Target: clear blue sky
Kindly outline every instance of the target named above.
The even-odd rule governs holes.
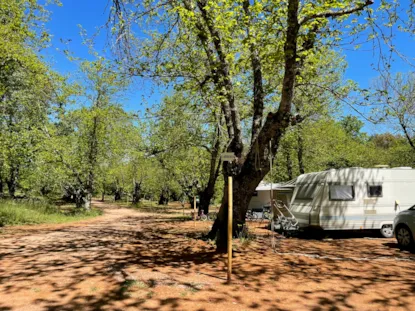
[[[47,56],[47,60],[51,63],[54,69],[62,73],[66,73],[73,72],[77,69],[75,64],[68,61],[62,52],[63,48],[68,48],[77,56],[86,59],[91,59],[87,47],[82,44],[82,39],[80,35],[80,29],[78,25],[82,25],[89,35],[94,34],[100,26],[104,25],[107,20],[110,9],[106,7],[110,0],[61,0],[63,5],[62,7],[53,6],[49,7],[52,12],[51,21],[46,25],[53,37],[52,47],[43,52]],[[348,68],[346,72],[346,78],[351,79],[359,83],[361,87],[366,88],[370,86],[370,82],[379,74],[370,66],[376,60],[377,56],[373,51],[371,45],[364,45],[358,50],[354,50],[352,46],[347,50],[343,50],[348,64]],[[160,100],[163,96],[157,88],[152,87],[151,82],[145,81],[136,83],[129,94],[124,106],[128,110],[141,111],[146,107]],[[394,43],[399,51],[413,58],[415,56],[414,39],[402,34],[397,33]],[[393,71],[401,71],[405,72],[412,69],[404,62],[396,57],[393,66]],[[102,34],[96,41],[97,45],[96,50],[101,52],[105,47],[105,29],[103,29]],[[371,133],[382,130],[381,128],[368,124],[363,129]],[[350,109],[345,108],[346,113],[353,113]],[[60,39],[69,43],[63,44]]]

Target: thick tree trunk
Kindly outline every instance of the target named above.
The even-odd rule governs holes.
[[[141,194],[141,183],[134,181],[134,186],[132,198],[132,203],[134,204],[138,204],[140,200]]]
[[[206,187],[203,192],[202,191],[199,195],[200,200],[199,207],[199,212],[202,211],[203,211],[204,214],[208,214],[209,212],[209,206],[212,198],[214,194],[214,188]]]
[[[248,209],[249,202],[257,186],[262,179],[259,176],[252,179],[245,178],[245,176],[240,175],[233,177],[233,237],[237,237],[245,223],[245,216]],[[222,203],[216,220],[215,221],[209,234],[209,238],[214,239],[216,238],[217,251],[222,252],[226,251],[227,247],[227,238],[228,204],[228,177],[225,175],[224,195],[222,199]]]

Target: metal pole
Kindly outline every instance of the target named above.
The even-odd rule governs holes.
[[[229,283],[231,282],[232,266],[232,232],[233,210],[233,193],[232,178],[230,175],[228,178],[228,224],[227,245],[228,257],[227,282]]]

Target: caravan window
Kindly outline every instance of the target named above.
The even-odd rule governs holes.
[[[352,185],[338,185],[334,184],[329,186],[329,196],[330,200],[341,201],[349,201],[354,200],[355,193],[354,190],[354,186]]]
[[[382,185],[368,185],[368,196],[371,197],[382,197]]]
[[[313,199],[316,186],[315,184],[304,184],[299,186],[296,196],[296,199],[305,200],[311,200]]]

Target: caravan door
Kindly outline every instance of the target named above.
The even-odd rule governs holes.
[[[313,210],[314,206],[314,202],[317,194],[320,190],[320,185],[317,183],[300,183],[302,184],[297,184],[294,193],[290,208],[291,211],[294,215],[297,220],[300,227],[307,227],[311,225],[311,215],[320,213],[316,210]]]

